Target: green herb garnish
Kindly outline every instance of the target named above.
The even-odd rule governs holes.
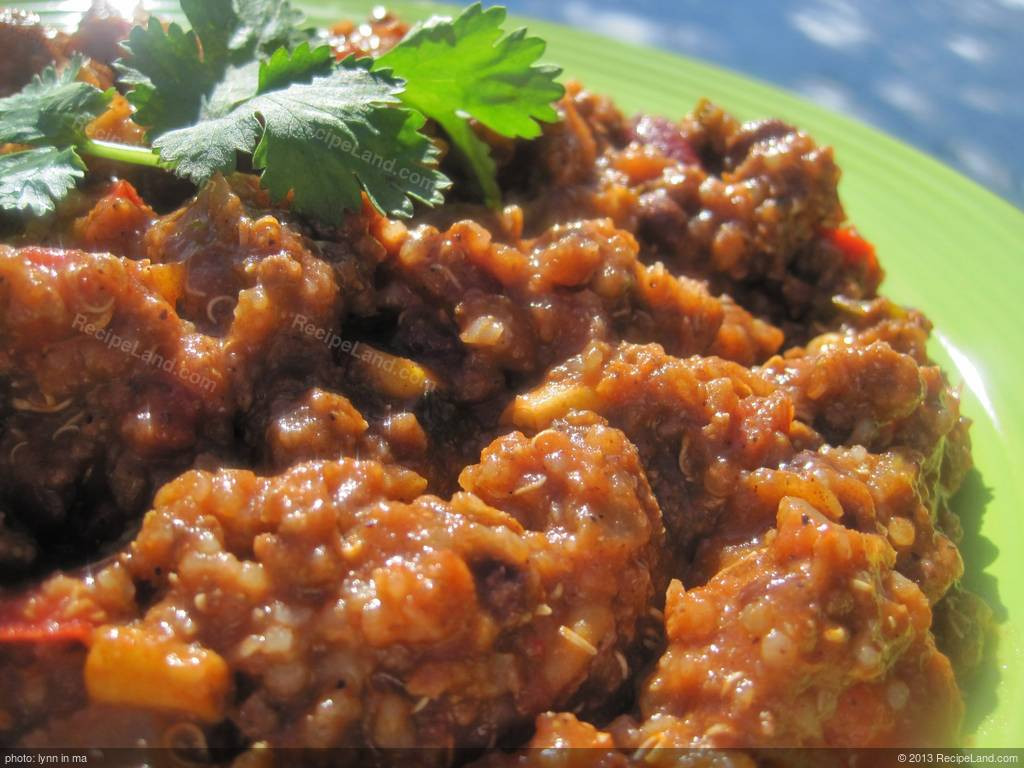
[[[80,157],[71,149],[60,150],[53,147],[44,147],[0,156],[0,209],[17,211],[27,210],[38,216],[53,210],[55,203],[63,198],[84,176],[85,166]]]
[[[294,191],[294,208],[329,222],[341,208],[351,210],[360,207],[360,183],[376,207],[391,214],[412,215],[411,197],[432,205],[444,202],[441,192],[449,182],[434,166],[438,149],[420,132],[424,119],[416,113],[394,107],[400,87],[396,81],[369,71],[369,61],[349,59],[326,76],[316,77],[309,84],[293,83],[282,89],[261,90],[223,115],[202,119],[194,125],[161,135],[154,144],[163,160],[174,164],[176,173],[200,184],[217,172],[234,171],[238,152],[251,154],[254,168],[262,170],[261,183],[278,199]],[[292,67],[295,58],[277,57],[260,65],[259,83],[274,83],[290,79],[285,73],[308,75],[310,70]],[[299,48],[295,56],[309,62],[308,49]]]
[[[563,87],[555,81],[561,70],[552,66],[535,64],[547,48],[541,38],[527,36],[524,28],[505,36],[501,26],[507,16],[504,7],[495,7],[485,10],[477,2],[452,21],[436,18],[414,27],[401,43],[375,61],[374,69],[388,69],[407,82],[401,97],[404,103],[436,121],[445,131],[470,168],[488,203],[496,206],[500,200],[494,164],[486,144],[477,137],[466,118],[473,118],[500,135],[511,138],[535,138],[541,133],[538,121],[553,122],[559,118],[551,103],[562,97]]]
[[[303,35],[298,29],[303,16],[285,0],[214,0],[181,0],[180,5],[192,28],[187,32],[174,22],[166,27],[153,16],[146,27],[136,26],[123,46],[130,56],[116,64],[121,83],[129,86],[128,99],[136,109],[135,121],[149,129],[151,138],[169,130],[194,123],[199,117],[203,102],[225,77],[230,68],[243,66],[259,57],[269,55],[278,49],[300,42]]]
[[[28,210],[39,216],[51,210],[84,176],[85,165],[80,156],[69,146],[85,141],[84,129],[86,124],[105,109],[113,95],[76,80],[82,62],[76,57],[59,74],[54,67],[47,67],[17,94],[0,100],[0,144],[24,145],[25,149],[0,156],[0,210]]]
[[[134,28],[124,46],[128,55],[115,66],[135,111],[134,120],[145,128],[153,149],[89,141],[84,127],[107,107],[112,94],[76,80],[82,63],[75,59],[59,73],[51,66],[20,93],[0,101],[0,143],[27,145],[27,149],[0,156],[0,211],[48,213],[85,174],[81,154],[166,169],[199,185],[217,173],[233,172],[245,155],[275,200],[290,196],[293,209],[329,223],[339,223],[344,212],[360,208],[362,190],[379,210],[391,216],[411,216],[414,202],[439,205],[450,182],[437,168],[438,150],[422,131],[428,118],[439,124],[490,206],[501,202],[490,148],[474,133],[473,120],[502,136],[528,139],[540,135],[539,123],[558,119],[552,104],[564,91],[555,81],[560,70],[536,64],[546,44],[520,30],[507,35],[501,30],[505,9],[471,6],[454,20],[438,18],[413,28],[403,41],[379,59],[336,61],[329,46],[312,46],[313,34],[286,0],[180,0],[191,30],[151,19],[148,26]]]

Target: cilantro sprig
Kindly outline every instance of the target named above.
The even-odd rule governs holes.
[[[51,210],[84,175],[86,165],[71,146],[85,139],[84,124],[105,109],[112,96],[92,86],[75,81],[81,66],[81,59],[73,59],[59,74],[54,67],[47,67],[17,94],[0,100],[0,143],[17,145],[17,150],[0,156],[0,208],[7,210],[28,210],[39,215]]]
[[[238,153],[251,154],[253,167],[262,171],[261,181],[274,197],[282,198],[292,191],[294,208],[329,222],[340,207],[352,211],[360,206],[360,184],[378,209],[397,215],[412,215],[411,197],[431,205],[443,202],[442,191],[450,182],[436,168],[437,149],[420,131],[424,118],[408,110],[395,108],[401,88],[397,81],[370,71],[370,61],[349,58],[329,74],[275,90],[271,88],[280,78],[303,77],[316,71],[316,57],[303,45],[291,56],[277,56],[260,65],[257,92],[222,115],[208,117],[194,125],[161,135],[153,144],[164,161],[174,164],[178,174],[200,184],[215,173],[235,171]]]
[[[443,128],[469,167],[489,204],[496,205],[500,202],[495,166],[486,144],[478,138],[466,117],[472,118],[493,131],[508,138],[536,138],[540,133],[538,122],[555,122],[558,117],[552,103],[562,97],[563,87],[555,81],[561,70],[556,67],[536,63],[546,50],[546,42],[539,38],[527,36],[525,28],[507,35],[501,30],[507,14],[503,7],[484,8],[476,2],[454,20],[436,17],[412,28],[401,43],[375,61],[374,69],[389,70],[407,83],[401,98],[405,104],[434,120]]]
[[[308,40],[311,35],[298,29],[303,14],[291,8],[287,0],[244,0],[240,2],[228,0],[181,0],[180,5],[192,28],[187,32],[174,22],[165,27],[157,18],[151,16],[147,26],[135,26],[123,46],[129,56],[115,64],[121,83],[131,87],[126,96],[136,109],[135,121],[149,129],[151,139],[169,130],[194,123],[199,117],[204,101],[225,77],[230,68],[240,67],[260,56],[267,56],[279,49]]]
[[[478,125],[509,138],[533,138],[540,134],[540,123],[558,119],[552,103],[563,95],[556,68],[537,63],[546,48],[543,41],[520,30],[504,33],[505,10],[473,4],[455,19],[437,18],[416,26],[393,50],[376,60],[349,58],[338,63],[328,45],[314,46],[315,36],[287,0],[180,0],[191,29],[152,20],[133,29],[123,46],[127,56],[116,64],[120,85],[135,110],[133,120],[146,128],[152,148],[126,146],[89,140],[84,128],[105,109],[114,94],[77,80],[82,61],[47,69],[19,94],[0,100],[0,144],[13,145],[0,158],[0,210],[46,214],[85,176],[84,154],[125,163],[164,168],[200,186],[215,174],[237,170],[243,157],[275,199],[289,198],[293,209],[329,223],[339,223],[344,212],[360,208],[362,191],[380,211],[392,216],[411,216],[416,202],[437,206],[452,183],[438,168],[439,150],[422,130],[430,119],[443,131],[489,206],[501,202],[494,163],[488,145],[477,135]]]

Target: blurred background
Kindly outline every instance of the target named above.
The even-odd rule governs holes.
[[[939,158],[1018,206],[1024,208],[1024,0],[629,0],[500,0],[511,12],[574,25],[618,39],[697,57],[798,92],[818,104],[869,123]]]

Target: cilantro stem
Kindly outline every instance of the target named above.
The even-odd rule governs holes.
[[[149,148],[102,141],[86,140],[77,145],[77,149],[83,154],[95,157],[131,164],[157,168],[166,168],[167,166],[160,158],[158,154]]]

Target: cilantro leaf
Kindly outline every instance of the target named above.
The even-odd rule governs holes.
[[[191,27],[192,33],[198,37],[202,45],[203,61],[213,68],[223,69],[228,64],[230,49],[229,44],[238,25],[238,17],[235,11],[233,0],[180,0],[179,4]]]
[[[327,74],[334,65],[334,56],[331,47],[327,45],[320,46],[314,49],[307,43],[303,43],[290,53],[284,48],[279,48],[259,67],[258,92],[264,93],[296,83],[309,81],[313,76]]]
[[[500,205],[501,193],[497,180],[497,167],[487,143],[478,137],[470,123],[463,119],[448,119],[443,122],[439,121],[465,164],[471,172],[487,205],[495,208]]]
[[[559,117],[551,104],[563,95],[565,89],[555,81],[561,69],[547,65],[534,65],[546,48],[545,40],[528,36],[523,28],[506,35],[500,27],[506,17],[506,10],[499,6],[483,10],[480,3],[474,3],[454,20],[435,18],[413,28],[397,46],[377,60],[375,68],[386,68],[407,81],[404,102],[421,106],[424,113],[449,111],[467,113],[497,133],[509,137],[533,138],[540,135],[538,121],[553,122]]]
[[[313,32],[299,28],[302,16],[285,0],[179,0],[192,29],[150,21],[147,27],[135,27],[124,45],[128,58],[117,63],[138,123],[148,126],[154,149],[90,140],[84,127],[107,106],[113,94],[76,81],[81,62],[76,60],[64,71],[48,68],[19,94],[0,101],[0,142],[27,145],[33,149],[0,157],[2,209],[49,211],[83,174],[82,155],[164,169],[202,185],[214,174],[236,171],[240,155],[248,155],[264,186],[278,199],[289,197],[294,209],[331,222],[339,221],[344,211],[360,208],[364,191],[372,203],[388,215],[410,216],[415,201],[438,205],[451,182],[437,169],[439,150],[421,131],[429,117],[440,125],[477,180],[489,205],[501,198],[489,145],[477,135],[474,121],[503,136],[530,138],[540,134],[539,122],[558,119],[552,103],[564,90],[554,81],[560,70],[536,63],[546,44],[520,30],[507,35],[500,29],[506,13],[500,7],[484,11],[478,3],[454,20],[440,19],[416,27],[403,42],[377,62],[352,58],[337,64],[330,46],[312,46]]]
[[[36,215],[48,213],[84,175],[85,165],[71,145],[86,141],[85,129],[89,122],[104,110],[112,97],[112,91],[105,92],[87,83],[76,81],[82,65],[80,57],[73,57],[59,73],[53,65],[46,68],[18,93],[0,100],[0,144],[8,143],[30,145],[32,149],[0,155],[0,210],[21,212],[26,210]]]
[[[114,64],[124,85],[131,86],[126,97],[136,110],[133,120],[150,129],[150,135],[157,135],[171,129],[193,122],[198,116],[203,99],[213,88],[223,74],[223,69],[209,66],[200,58],[198,38],[194,31],[184,32],[179,25],[172,23],[165,29],[157,19],[151,17],[147,27],[135,26],[122,46],[131,55],[129,60],[120,60]]]
[[[57,203],[84,177],[85,165],[73,149],[58,149],[54,147],[45,147],[0,156],[0,210],[11,211],[29,211],[39,217],[54,210]]]
[[[215,66],[241,63],[259,54],[268,53],[280,47],[297,45],[311,36],[310,31],[298,29],[305,16],[286,0],[179,0],[182,10],[202,43],[204,61]]]
[[[444,129],[473,172],[489,204],[498,204],[499,192],[494,176],[494,164],[481,141],[463,126],[469,116],[500,135],[512,138],[534,138],[540,134],[539,122],[555,122],[559,117],[552,105],[565,91],[555,80],[561,69],[536,63],[547,45],[538,37],[528,37],[524,28],[506,35],[500,27],[506,17],[505,8],[493,7],[485,10],[476,2],[455,19],[436,18],[414,27],[400,43],[375,61],[375,69],[387,69],[407,82],[402,102],[433,119]]]
[[[312,50],[308,43],[302,43],[293,52],[281,47],[263,62],[254,60],[238,67],[229,67],[223,79],[213,90],[202,106],[200,116],[207,119],[221,117],[243,102],[259,94],[287,87],[295,83],[308,83],[315,75],[327,75],[336,63],[330,46],[321,46]]]
[[[154,144],[164,162],[175,165],[176,172],[200,185],[217,172],[228,173],[237,167],[237,153],[252,153],[254,167],[263,172],[261,181],[278,200],[293,192],[295,209],[330,222],[339,222],[344,210],[356,210],[361,206],[360,184],[378,208],[389,215],[410,216],[413,199],[438,205],[448,181],[436,168],[437,150],[419,130],[425,121],[422,116],[396,106],[401,87],[397,81],[369,70],[370,62],[349,59],[328,75],[256,95],[222,115],[163,135]],[[303,53],[288,60],[267,61],[261,65],[260,82],[269,83],[307,55]]]
[[[194,122],[200,115],[206,100],[223,105],[223,92],[214,99],[213,90],[226,78],[237,85],[238,76],[231,73],[238,69],[246,69],[257,55],[268,54],[283,45],[297,45],[310,37],[310,33],[297,27],[304,17],[285,0],[181,0],[181,7],[192,28],[186,33],[177,23],[165,27],[153,17],[147,27],[135,27],[123,45],[129,57],[115,64],[122,82],[131,87],[126,96],[136,109],[135,121],[149,128],[151,137]]]
[[[199,117],[203,119],[210,119],[224,116],[235,107],[256,95],[258,91],[259,75],[261,63],[255,60],[237,67],[229,67],[226,71],[223,78],[213,89],[208,97],[202,99]]]
[[[52,65],[46,68],[18,93],[0,100],[0,143],[10,143],[34,145],[45,144],[64,145],[71,144],[83,137],[86,125],[104,110],[112,97],[112,92],[104,92],[89,84],[76,81],[83,61],[77,57],[71,60],[59,74]]]
[[[264,170],[262,182],[278,200],[293,189],[295,208],[325,221],[338,223],[342,210],[358,210],[361,204],[360,184],[374,206],[389,215],[407,217],[413,214],[412,198],[434,205],[443,203],[442,190],[448,186],[448,180],[432,166],[438,151],[419,131],[425,121],[422,115],[399,108],[376,107],[364,113],[366,118],[340,122],[333,118],[316,114],[318,108],[314,106],[296,116],[309,120],[301,132],[276,130],[270,123],[253,156],[255,166]],[[305,106],[302,96],[284,91],[286,98],[276,99],[281,110],[303,110]]]
[[[154,146],[165,164],[174,168],[175,174],[200,186],[217,173],[231,174],[237,167],[237,153],[250,153],[260,136],[261,126],[256,114],[248,110],[249,104],[242,104],[223,116],[200,120],[196,124],[165,133],[154,142]]]
[[[280,47],[293,47],[303,42],[308,42],[312,36],[312,30],[299,28],[305,17],[301,11],[293,8],[287,0],[237,0],[234,4],[236,19],[233,33],[228,44],[229,49],[246,57],[259,53],[268,53]],[[186,2],[199,3],[205,7],[209,0],[183,0],[183,7]]]

